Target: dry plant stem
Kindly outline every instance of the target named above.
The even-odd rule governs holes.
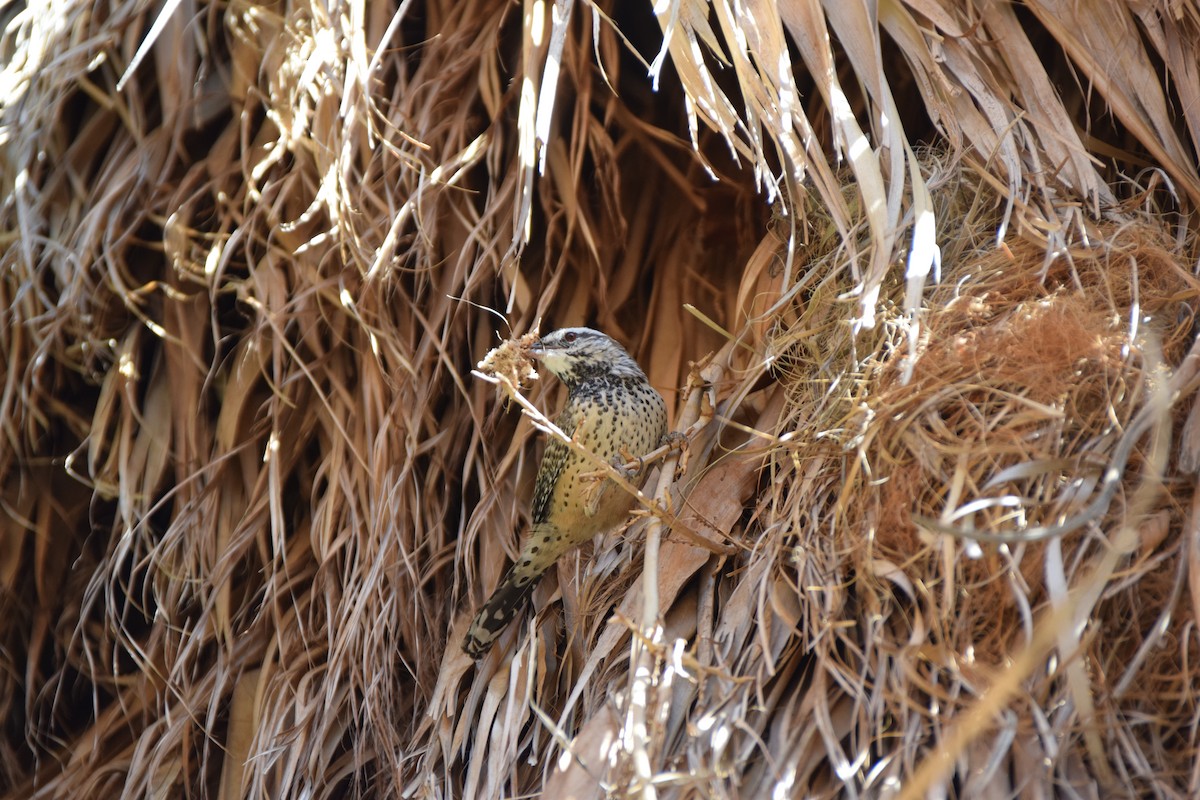
[[[701,570],[701,583],[697,613],[696,648],[696,657],[698,686],[697,691],[698,704],[702,706],[708,703],[709,683],[702,678],[702,671],[713,664],[713,639],[715,594],[717,582],[717,572],[722,562],[710,559]]]
[[[663,524],[663,518],[657,515],[646,526],[644,551],[641,632],[631,639],[631,685],[624,737],[634,768],[633,792],[648,800],[657,797],[653,782],[654,770],[649,751],[648,708],[654,681],[654,652],[661,646],[662,628],[659,619],[658,560]],[[693,369],[688,380],[688,400],[677,427],[689,429],[701,421],[704,396],[711,392],[720,371],[718,367],[709,366],[702,377],[699,369]],[[655,502],[663,502],[668,498],[680,452],[675,451],[664,460],[655,492]]]
[[[697,533],[679,520],[678,516],[664,506],[670,498],[656,497],[654,504],[649,509],[661,520],[666,522],[671,533],[677,534],[692,544],[715,554],[728,556],[738,552],[738,547],[731,545],[721,545]],[[673,463],[673,472],[679,473],[686,472],[689,453],[685,445],[681,447],[673,443],[668,443],[648,454],[640,460],[634,460],[616,468],[627,472],[638,473],[648,465],[664,458],[670,453],[677,453],[676,459]],[[695,435],[712,420],[712,403],[708,403],[703,409],[700,417],[692,423],[682,435],[685,442],[691,441]],[[604,477],[599,473],[590,473],[597,479]]]

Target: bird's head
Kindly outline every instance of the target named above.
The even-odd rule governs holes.
[[[547,369],[570,387],[592,378],[610,377],[617,378],[639,378],[645,381],[645,375],[634,359],[612,338],[594,329],[579,327],[558,329],[540,338],[531,348],[530,353],[544,364]]]

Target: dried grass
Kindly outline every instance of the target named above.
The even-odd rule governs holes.
[[[849,4],[624,4],[461,2],[411,4],[93,4],[0,5],[0,350],[6,354],[0,391],[0,794],[7,797],[766,796],[1197,796],[1197,498],[1196,283],[1197,11],[1189,4],[1111,2],[1087,15],[1068,2],[880,4],[876,18]],[[667,458],[644,489],[649,513],[564,560],[487,661],[475,667],[452,645],[516,548],[535,465],[534,425],[470,371],[492,346],[539,323],[599,326],[630,345],[692,441]],[[535,385],[533,405],[553,409],[558,389]]]
[[[1104,247],[1070,250],[1043,269],[1043,249],[1029,244],[960,255],[932,293],[915,362],[905,363],[900,315],[850,380],[815,384],[803,365],[813,361],[794,354],[796,391],[783,426],[796,444],[773,459],[773,483],[786,487],[774,503],[789,514],[789,543],[770,564],[778,585],[793,585],[804,600],[799,623],[813,668],[829,672],[829,706],[849,698],[860,713],[825,735],[828,752],[850,741],[871,771],[862,790],[887,793],[890,780],[907,797],[922,796],[909,780],[923,762],[945,760],[935,781],[951,780],[961,796],[1011,796],[1037,786],[1186,794],[1196,743],[1162,744],[1187,728],[1195,699],[1194,642],[1181,594],[1187,572],[1190,477],[1166,468],[1164,446],[1133,423],[1140,411],[1157,425],[1170,419],[1161,362],[1180,364],[1194,337],[1188,315],[1200,286],[1163,243],[1155,226],[1140,223],[1102,231]],[[1069,522],[1102,496],[1106,469],[1116,466],[1122,479],[1100,515],[1075,532]],[[815,327],[825,312],[813,309],[779,337],[781,345]],[[850,335],[839,332],[813,348],[826,353],[849,349]],[[1119,464],[1122,443],[1136,438],[1132,457]],[[1103,756],[1083,778],[1080,758]],[[999,686],[1005,699],[988,707]],[[802,480],[823,473],[822,485]],[[831,413],[813,415],[824,401]]]

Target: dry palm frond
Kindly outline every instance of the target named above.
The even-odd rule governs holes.
[[[884,796],[903,791],[982,797],[1074,791],[1168,797],[1197,795],[1195,424],[1195,243],[1198,13],[1187,3],[964,3],[802,4],[523,2],[102,4],[77,1],[0,6],[0,347],[5,355],[0,399],[1,794],[17,797],[603,796]],[[692,437],[645,488],[654,512],[564,560],[490,660],[473,667],[453,643],[515,550],[534,467],[531,425],[470,371],[494,345],[547,324],[591,323],[629,344]],[[556,399],[536,386],[530,401],[549,412]]]

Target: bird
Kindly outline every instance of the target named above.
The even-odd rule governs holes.
[[[584,327],[559,328],[535,341],[528,352],[567,387],[568,398],[555,424],[564,433],[604,462],[623,463],[630,458],[639,459],[659,446],[667,437],[667,411],[663,397],[652,387],[642,369],[620,344],[600,331]],[[598,480],[596,463],[555,437],[548,443],[538,469],[533,496],[529,532],[519,555],[472,621],[461,647],[474,660],[483,658],[526,601],[540,578],[562,555],[596,535],[611,529],[626,520],[634,499],[609,479]]]

